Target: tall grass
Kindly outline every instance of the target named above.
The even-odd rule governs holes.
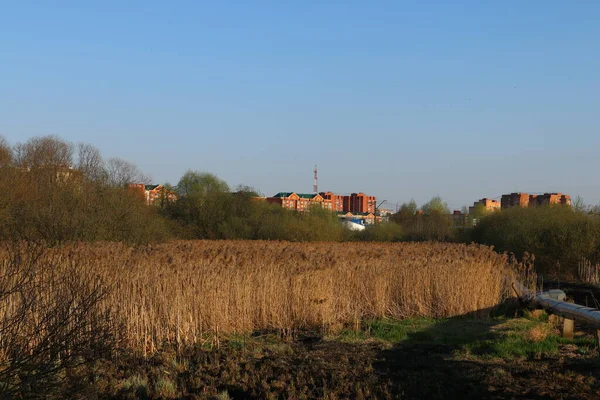
[[[589,260],[583,257],[578,264],[578,274],[577,276],[578,280],[588,283],[595,284],[600,284],[600,263],[593,263]]]
[[[484,246],[437,243],[366,244],[362,243],[303,243],[251,241],[181,241],[136,248],[116,243],[74,244],[48,249],[38,262],[50,262],[55,273],[73,273],[74,266],[94,286],[101,282],[109,289],[99,301],[100,314],[112,316],[115,335],[129,348],[148,355],[166,343],[178,345],[198,343],[222,334],[267,330],[292,331],[299,328],[312,327],[334,330],[366,318],[427,316],[432,317],[450,317],[490,309],[511,295],[510,284],[517,276],[505,257]]]

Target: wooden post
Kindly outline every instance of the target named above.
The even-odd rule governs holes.
[[[574,336],[574,320],[573,320],[565,318],[563,320],[563,325],[562,336],[567,339],[572,340]]]

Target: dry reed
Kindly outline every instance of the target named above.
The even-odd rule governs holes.
[[[298,243],[255,241],[180,241],[165,244],[136,248],[114,243],[74,244],[48,250],[40,259],[57,271],[72,271],[74,266],[95,285],[102,281],[110,289],[99,305],[102,313],[113,316],[121,340],[131,349],[149,354],[167,343],[179,345],[197,343],[222,333],[236,333],[260,330],[279,330],[286,332],[305,327],[332,329],[364,319],[385,317],[400,318],[417,316],[448,317],[488,310],[510,296],[510,286],[516,275],[506,258],[483,246],[440,243],[412,243],[390,244],[360,243]]]
[[[578,276],[579,280],[587,283],[596,284],[600,284],[600,263],[593,264],[589,259],[583,258],[578,262]]]

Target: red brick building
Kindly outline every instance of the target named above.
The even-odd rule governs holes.
[[[560,193],[545,193],[545,194],[537,196],[536,200],[538,205],[546,205],[557,204],[571,206],[571,199],[569,195],[565,195]]]
[[[271,204],[277,204],[287,209],[303,212],[308,210],[312,205],[318,205],[323,208],[331,210],[332,208],[332,203],[330,199],[325,199],[319,194],[306,194],[291,192],[280,192],[273,196],[266,198],[266,201]]]
[[[278,204],[285,208],[301,211],[306,210],[311,204],[318,203],[324,208],[331,210],[338,213],[366,214],[370,213],[375,215],[376,203],[376,196],[368,196],[363,193],[353,193],[348,196],[337,195],[332,192],[322,192],[319,194],[300,194],[293,192],[280,192],[273,196],[266,199],[270,204]]]
[[[128,184],[127,186],[127,190],[131,193],[135,194],[136,195],[141,199],[145,199],[145,184]]]
[[[502,195],[501,200],[501,208],[504,209],[514,207],[529,207],[530,195],[526,193],[510,193],[512,194]]]
[[[376,204],[376,196],[368,196],[361,192],[359,193],[353,193],[349,196],[344,196],[344,212],[359,213],[371,213],[375,214]],[[346,197],[348,199],[346,202]],[[348,206],[348,208],[345,207]]]
[[[331,201],[331,205],[332,211],[337,212],[343,212],[344,208],[343,204],[344,196],[337,195],[332,192],[321,192],[320,194],[325,200],[329,200]]]
[[[176,201],[178,197],[176,193],[167,190],[161,185],[130,184],[128,186],[128,190],[133,193],[140,196],[148,205],[157,204],[161,203],[163,201],[172,202]]]
[[[501,209],[509,208],[518,206],[525,207],[536,205],[547,205],[556,204],[570,206],[571,204],[571,200],[569,195],[565,195],[561,193],[545,193],[541,195],[533,195],[525,193],[510,193],[512,194],[503,195],[501,199]]]
[[[469,213],[472,214],[474,213],[477,207],[483,207],[484,210],[488,212],[491,211],[495,211],[500,210],[501,206],[501,201],[485,198],[483,198],[476,202],[475,201],[473,207],[469,207]]]

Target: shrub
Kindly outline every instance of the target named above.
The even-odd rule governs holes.
[[[356,234],[356,239],[364,241],[387,242],[397,242],[405,239],[405,234],[403,228],[399,224],[392,222],[387,223],[383,223],[367,226],[365,230],[361,231]]]
[[[527,252],[534,254],[536,259],[536,267],[539,271],[556,275],[560,274],[566,277],[574,277],[577,272],[577,266],[582,257],[594,258],[600,246],[600,221],[597,216],[575,212],[571,208],[559,206],[542,206],[536,207],[507,209],[484,217],[472,232],[472,238],[475,242],[488,245],[492,245],[499,251],[515,252],[519,257]]]
[[[65,264],[58,254],[50,254],[38,246],[4,244],[0,250],[3,256],[0,265],[0,398],[72,398],[86,390],[87,381],[82,379],[98,357],[109,357],[116,346],[115,336],[119,330],[118,325],[113,325],[110,310],[100,310],[99,305],[109,291],[100,277],[92,271],[79,268],[75,258]]]

